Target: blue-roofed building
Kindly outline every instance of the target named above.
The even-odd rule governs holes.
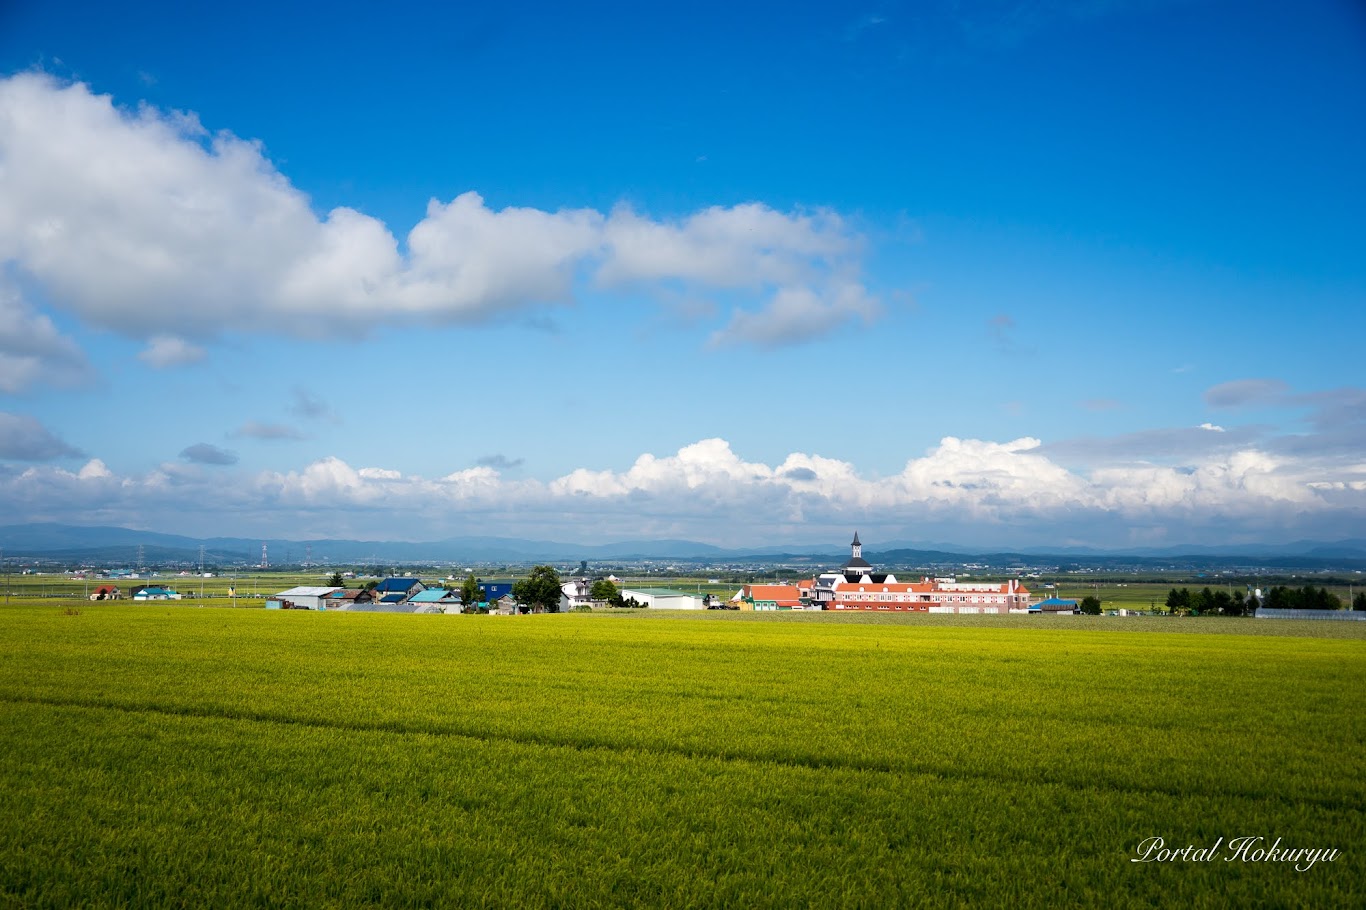
[[[426,586],[417,578],[403,577],[390,577],[381,581],[373,591],[380,601],[385,603],[402,602],[420,592],[426,590]],[[401,598],[397,601],[390,600],[390,596],[395,594],[399,594]]]
[[[404,594],[400,592],[393,592],[395,593],[386,594],[379,598],[379,603],[390,604],[401,604],[407,602],[409,598]]]
[[[1029,613],[1074,613],[1078,611],[1079,607],[1078,601],[1070,599],[1062,599],[1055,596],[1031,605],[1029,609]]]
[[[421,591],[408,599],[407,603],[422,605],[434,605],[445,608],[462,606],[462,601],[459,592],[437,587]]]
[[[134,590],[133,600],[181,600],[184,596],[173,589],[160,586],[149,586]]]
[[[492,603],[512,594],[511,593],[514,582],[510,580],[500,580],[496,581],[480,581],[479,584],[485,593],[485,601]]]

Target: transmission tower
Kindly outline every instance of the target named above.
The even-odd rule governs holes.
[[[145,571],[145,552],[144,545],[139,544],[137,550],[137,569],[140,574]]]
[[[203,544],[199,548],[199,571],[202,577],[204,572],[205,554],[205,548]]]
[[[269,567],[268,556],[268,546],[266,542],[263,542],[262,547],[261,567],[265,569]]]
[[[304,563],[304,567],[307,568],[311,566],[311,545],[306,545],[306,553]]]

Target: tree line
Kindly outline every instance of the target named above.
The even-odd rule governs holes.
[[[1281,585],[1268,589],[1261,600],[1253,594],[1246,594],[1242,591],[1213,590],[1209,587],[1193,592],[1186,588],[1172,588],[1166,600],[1166,606],[1172,613],[1187,613],[1193,615],[1226,615],[1235,616],[1252,615],[1260,606],[1275,609],[1299,609],[1340,610],[1344,608],[1341,598],[1322,587],[1307,585],[1299,588]],[[1353,596],[1351,607],[1354,610],[1366,611],[1366,591]]]

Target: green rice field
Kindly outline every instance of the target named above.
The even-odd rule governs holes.
[[[0,613],[0,906],[645,906],[1361,906],[1366,899],[1366,629],[1355,623],[1185,618],[754,615],[561,615],[506,617],[325,613],[16,599]],[[1131,863],[1145,839],[1200,847],[1251,835],[1294,848],[1336,848],[1338,856],[1299,872],[1292,863],[1216,859]]]

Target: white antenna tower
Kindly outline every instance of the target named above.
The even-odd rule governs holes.
[[[311,544],[306,546],[306,553],[304,563],[305,568],[311,566]]]
[[[137,551],[137,568],[140,574],[145,570],[145,552],[144,545],[140,544],[139,543]]]
[[[267,543],[263,541],[262,548],[261,567],[264,569],[269,567]]]
[[[205,547],[201,544],[199,548],[199,569],[201,576],[204,572],[205,552]]]

